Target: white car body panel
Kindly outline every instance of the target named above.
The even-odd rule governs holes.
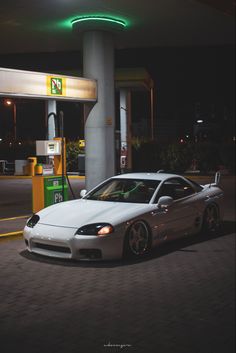
[[[58,207],[59,204],[48,207],[44,209],[45,211],[42,223],[45,224],[60,226],[65,227],[72,227],[77,229],[85,224],[100,222],[107,222],[107,219],[109,219],[109,223],[116,225],[120,223],[120,220],[125,219],[128,211],[130,217],[134,217],[139,214],[145,212],[145,205],[149,211],[150,205],[123,203],[94,201],[90,200],[78,199],[80,200],[68,201],[63,203],[63,207]],[[83,215],[81,219],[81,214]]]
[[[160,183],[149,203],[130,203],[122,202],[90,200],[85,197],[78,200],[68,201],[58,204],[50,206],[37,213],[40,218],[39,222],[32,228],[26,225],[24,231],[24,237],[29,251],[43,255],[56,257],[60,258],[82,260],[101,259],[106,260],[122,258],[125,238],[126,233],[131,224],[138,220],[144,221],[149,227],[152,239],[152,248],[160,244],[160,243],[191,234],[198,233],[201,229],[204,211],[209,203],[213,203],[217,204],[220,210],[220,216],[223,217],[221,205],[223,197],[223,192],[218,186],[209,184],[204,186],[202,190],[185,197],[175,200],[168,208],[160,209],[154,202],[156,196],[161,188],[163,183],[167,181],[171,178],[182,178],[186,183],[186,179],[177,175],[162,173],[133,173],[116,176],[111,179],[122,179],[158,180]],[[77,230],[86,225],[102,222],[111,224],[114,228],[114,233],[104,236],[92,235],[80,235],[76,234]],[[93,192],[94,188],[89,194]]]

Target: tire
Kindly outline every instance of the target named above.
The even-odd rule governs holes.
[[[137,258],[143,256],[149,252],[151,248],[151,234],[148,225],[143,221],[140,220],[133,223],[128,230],[125,238],[124,249],[124,253],[125,257],[133,257]]]
[[[214,204],[210,204],[206,209],[204,213],[203,220],[202,228],[202,232],[208,235],[213,235],[217,234],[220,229],[220,221],[219,208]]]

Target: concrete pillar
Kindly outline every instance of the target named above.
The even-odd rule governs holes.
[[[86,189],[89,190],[107,178],[115,174],[115,106],[114,83],[114,54],[113,37],[111,33],[107,31],[91,30],[83,33],[83,75],[87,78],[96,79],[98,83],[98,98],[97,102],[94,106],[87,109],[89,113],[86,119],[85,128],[85,142],[86,140],[85,156]]]
[[[54,100],[47,100],[46,105],[46,110],[48,129],[48,140],[50,140],[57,136],[56,131],[56,126],[55,115],[57,114],[56,101],[56,100],[52,99]],[[49,116],[49,113],[51,115]],[[55,113],[53,114],[52,114],[51,113]]]
[[[131,91],[127,89],[121,88],[120,91],[120,132],[121,146],[120,167],[122,172],[130,171],[132,168],[132,156],[131,135],[131,131],[130,126],[131,128]]]

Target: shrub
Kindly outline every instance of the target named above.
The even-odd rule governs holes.
[[[167,171],[178,173],[182,173],[187,169],[188,169],[190,165],[193,158],[193,151],[192,146],[191,144],[183,143],[173,143],[164,148],[161,154],[162,168],[163,169]]]
[[[133,166],[132,170],[136,172],[145,171],[155,172],[159,169],[162,169],[161,161],[160,158],[161,150],[159,145],[155,142],[144,142],[146,143],[141,143],[139,146],[135,145],[132,146],[132,166]]]
[[[79,145],[79,141],[68,141],[66,145],[67,164],[67,171],[78,171],[78,155],[84,153],[84,151],[80,149]]]
[[[193,158],[197,160],[198,170],[199,168],[201,172],[205,173],[213,170],[213,171],[217,170],[219,166],[221,163],[221,161],[219,153],[219,147],[220,146],[215,143],[209,142],[200,142],[193,145]]]

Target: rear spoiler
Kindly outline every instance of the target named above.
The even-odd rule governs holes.
[[[211,188],[213,186],[219,186],[220,182],[221,175],[219,171],[218,170],[215,174],[214,182],[209,184],[202,185],[203,187],[207,187]]]
[[[212,185],[218,186],[220,183],[221,175],[219,171],[218,170],[215,174],[214,184]]]

